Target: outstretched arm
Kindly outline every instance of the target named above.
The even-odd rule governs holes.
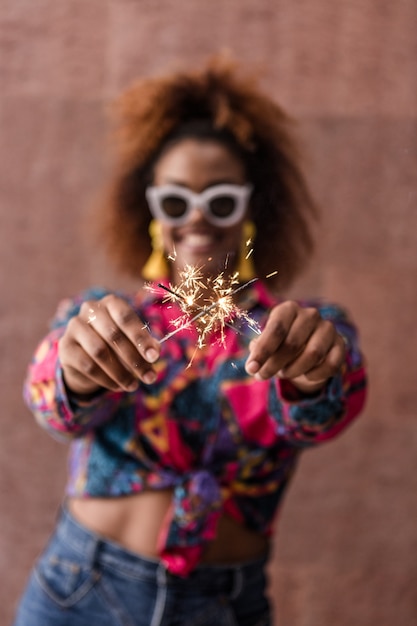
[[[29,367],[24,389],[25,401],[41,425],[49,431],[58,436],[70,437],[79,435],[109,420],[123,399],[127,398],[127,392],[136,389],[140,381],[145,383],[152,382],[155,375],[152,364],[159,356],[159,344],[151,337],[143,323],[126,300],[102,291],[97,292],[92,290],[79,298],[63,301],[52,323],[52,330],[40,344]]]
[[[297,389],[307,394],[316,393],[326,384],[327,380],[336,374],[344,363],[346,354],[345,343],[332,321],[323,319],[316,307],[303,307],[295,301],[287,301],[273,308],[262,334],[251,342],[246,367],[248,373],[254,375],[259,379],[266,379],[275,376],[289,380]]]
[[[359,349],[356,329],[344,311],[335,305],[319,303],[315,306],[304,307],[295,302],[284,302],[272,310],[263,332],[250,346],[246,369],[260,381],[270,379],[273,392],[270,398],[270,413],[275,416],[280,434],[293,442],[303,445],[310,445],[333,437],[357,416],[363,407],[366,393],[366,377],[362,355]]]

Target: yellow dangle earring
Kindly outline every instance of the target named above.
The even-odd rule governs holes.
[[[253,243],[256,233],[255,223],[249,220],[245,220],[243,224],[241,245],[240,248],[238,261],[236,269],[239,273],[239,278],[241,282],[245,282],[256,277],[255,267],[252,258],[252,249]]]
[[[152,252],[142,269],[142,275],[145,280],[155,281],[170,277],[169,276],[169,266],[166,258],[164,252],[161,227],[160,222],[152,220],[149,225],[149,232],[151,239]]]

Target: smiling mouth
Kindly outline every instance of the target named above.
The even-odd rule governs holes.
[[[205,233],[192,232],[185,235],[181,238],[181,244],[191,249],[200,250],[204,250],[212,247],[216,244],[216,239],[213,234]]]

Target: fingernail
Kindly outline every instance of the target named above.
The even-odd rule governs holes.
[[[147,384],[151,384],[154,383],[157,377],[156,373],[153,371],[149,371],[145,373],[143,377],[143,381]]]
[[[248,374],[252,375],[256,374],[259,371],[260,367],[259,363],[255,361],[251,361],[248,363],[246,363],[245,369]]]
[[[148,362],[153,363],[159,358],[159,355],[156,349],[152,348],[148,348],[145,353],[145,356]]]
[[[133,381],[127,385],[126,386],[126,390],[129,391],[136,391],[136,390],[138,387],[138,381]]]

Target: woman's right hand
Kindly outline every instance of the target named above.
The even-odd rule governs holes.
[[[100,300],[83,302],[79,314],[70,320],[58,347],[65,383],[69,390],[77,395],[90,395],[102,389],[132,391],[138,387],[138,379],[148,384],[155,382],[156,374],[152,365],[159,357],[160,345],[151,335],[132,307],[124,300],[114,295],[108,295]]]

